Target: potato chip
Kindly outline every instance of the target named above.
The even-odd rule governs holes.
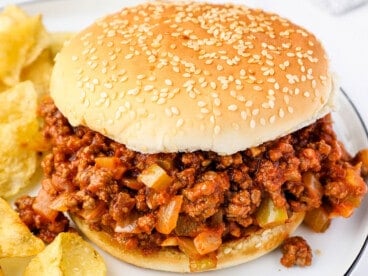
[[[21,73],[21,81],[29,80],[33,82],[38,93],[41,96],[49,93],[49,87],[51,74],[54,63],[54,59],[56,55],[61,49],[63,46],[64,42],[70,39],[73,33],[61,32],[55,33],[50,33],[50,45],[45,49],[42,52],[33,63],[24,68]],[[1,86],[0,89],[1,92]]]
[[[76,233],[60,233],[52,243],[47,246],[44,250],[31,260],[25,271],[24,276],[31,276],[35,275],[44,276],[63,275],[67,276],[76,275],[89,275],[93,276],[102,275],[106,275],[106,266],[103,259],[91,245],[85,241]]]
[[[33,235],[27,227],[21,220],[18,215],[4,199],[0,198],[0,212],[1,216],[0,225],[0,258],[15,257],[23,257],[35,255],[44,249],[44,244],[42,240]]]
[[[0,265],[2,269],[3,274],[7,276],[18,276],[23,275],[23,273],[25,269],[31,260],[34,256],[33,254],[33,256],[25,257],[18,257],[4,258],[0,259]]]
[[[19,82],[20,73],[22,68],[32,63],[42,51],[44,49],[49,45],[49,36],[42,24],[41,17],[40,15],[31,17],[16,6],[7,6],[0,15],[0,61],[0,82],[8,86],[12,86]]]
[[[19,84],[13,88],[6,91],[0,94],[0,101],[2,104],[0,111],[0,142],[0,196],[7,198],[17,193],[22,188],[30,184],[31,178],[35,172],[38,162],[36,148],[40,147],[41,135],[39,129],[39,124],[36,113],[37,107],[37,96],[33,84],[28,81]]]
[[[4,84],[0,82],[0,93],[5,90],[8,89],[8,88],[9,87]]]
[[[0,276],[3,276],[2,270],[0,266]]]
[[[28,66],[23,69],[21,75],[21,81],[29,80],[33,82],[34,85],[39,97],[49,93],[50,78],[53,66],[53,58],[51,50],[48,48],[41,53],[35,61]]]
[[[67,32],[53,32],[55,33],[50,33],[50,44],[49,49],[50,49],[53,56],[55,56],[62,48],[65,42],[71,39],[74,34],[75,33]]]

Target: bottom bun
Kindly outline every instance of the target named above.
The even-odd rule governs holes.
[[[163,247],[161,250],[151,254],[144,254],[138,250],[133,250],[125,248],[123,244],[118,243],[112,236],[105,232],[91,230],[87,224],[81,219],[72,215],[72,218],[79,229],[89,239],[103,250],[121,260],[140,267],[158,270],[176,272],[190,272],[189,263],[189,258],[182,252],[173,247]],[[217,265],[216,270],[241,264],[258,258],[277,248],[300,224],[304,218],[304,213],[294,213],[286,224],[267,229],[262,229],[247,237],[222,244],[218,250],[217,259]]]

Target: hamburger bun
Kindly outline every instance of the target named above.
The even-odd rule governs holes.
[[[159,251],[149,254],[144,254],[138,250],[131,250],[126,248],[121,244],[116,242],[114,238],[106,232],[91,230],[87,224],[81,219],[76,216],[72,216],[73,220],[76,224],[79,230],[90,240],[102,249],[113,256],[128,263],[135,265],[139,267],[172,272],[190,272],[189,260],[188,256],[174,247],[164,247]],[[217,263],[216,270],[241,264],[258,258],[277,248],[291,233],[293,233],[304,219],[304,213],[294,213],[290,218],[287,223],[268,229],[263,229],[258,231],[250,236],[222,244],[217,253]]]
[[[65,46],[57,57],[51,80],[51,95],[57,107],[73,126],[85,126],[104,135],[134,151],[145,153],[212,151],[220,155],[227,155],[259,145],[290,133],[310,124],[330,112],[333,105],[334,87],[324,49],[314,35],[289,21],[274,14],[242,6],[199,3],[151,2],[135,7],[129,7],[100,19],[78,34]],[[286,224],[259,231],[248,237],[222,244],[217,254],[218,262],[217,269],[243,263],[258,257],[272,250],[296,229],[303,219],[304,213],[291,214]],[[174,248],[166,247],[154,254],[145,255],[136,250],[127,250],[108,233],[91,230],[81,218],[73,216],[77,226],[90,239],[103,249],[118,258],[141,267],[180,272],[189,272],[188,256]]]
[[[310,124],[331,110],[334,89],[324,50],[313,34],[277,15],[241,6],[194,3],[153,2],[139,6],[127,8],[99,20],[74,37],[57,57],[51,80],[51,95],[56,105],[73,126],[84,125],[136,151],[148,153],[204,150],[224,154],[231,154],[283,136]]]

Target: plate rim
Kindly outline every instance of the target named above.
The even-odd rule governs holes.
[[[345,90],[341,86],[339,89],[344,97],[347,101],[357,117],[360,122],[366,137],[368,138],[368,129],[359,111],[354,103]],[[350,266],[344,274],[344,276],[347,276],[354,272],[355,269],[359,263],[364,252],[368,246],[368,233],[356,257]],[[366,179],[365,181],[368,186]]]

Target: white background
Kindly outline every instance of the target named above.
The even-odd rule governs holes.
[[[340,86],[345,90],[358,109],[366,125],[368,125],[368,17],[368,4],[344,14],[337,15],[332,13],[327,9],[318,4],[322,1],[290,0],[244,0],[243,3],[250,6],[259,7],[274,12],[278,13],[311,31],[319,38],[325,47],[331,61],[332,70],[337,74]],[[358,276],[368,275],[368,249],[362,257],[357,270],[352,274]],[[25,2],[23,1],[0,0],[0,6],[10,3]],[[103,5],[103,0],[101,0],[101,5]],[[74,1],[77,5],[78,0]],[[225,0],[217,2],[224,2]]]

